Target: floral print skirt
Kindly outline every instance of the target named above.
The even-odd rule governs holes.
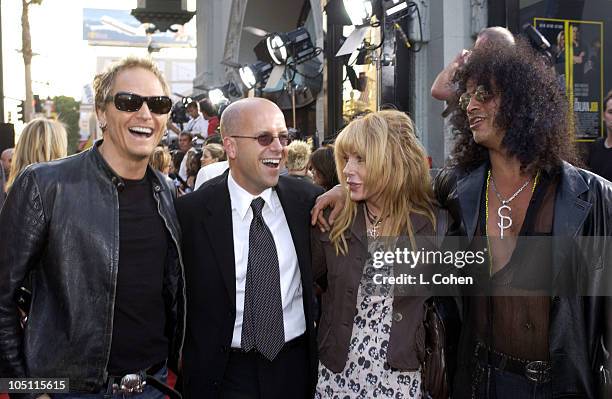
[[[315,399],[391,398],[395,399],[416,398],[421,398],[421,379],[420,372],[411,372],[392,369],[386,362],[390,331],[392,322],[393,296],[367,289],[362,280],[359,290],[357,304],[357,314],[355,315],[348,357],[344,370],[339,373],[335,373],[326,368],[323,364],[319,363],[318,381],[315,395]]]

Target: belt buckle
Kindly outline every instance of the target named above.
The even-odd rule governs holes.
[[[121,379],[120,384],[113,384],[113,393],[143,393],[146,382],[141,374],[125,374]]]
[[[533,382],[538,383],[547,383],[550,379],[550,366],[548,362],[544,361],[534,361],[528,363],[525,367],[525,374],[526,378]]]

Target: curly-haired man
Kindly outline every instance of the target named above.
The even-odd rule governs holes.
[[[599,374],[606,371],[602,359],[605,349],[602,343],[605,330],[604,297],[586,295],[597,290],[604,280],[605,264],[601,261],[612,226],[612,185],[600,177],[574,166],[573,130],[567,100],[560,91],[553,72],[538,57],[526,42],[519,41],[512,47],[491,43],[473,49],[469,59],[456,75],[458,107],[450,118],[456,133],[455,146],[451,158],[452,169],[437,179],[437,196],[454,214],[459,234],[466,236],[471,243],[483,237],[489,251],[488,273],[493,282],[491,295],[464,297],[464,325],[460,344],[454,398],[541,398],[573,396],[587,398],[598,397]],[[562,247],[560,237],[588,237],[597,250],[578,265],[571,256],[570,246]],[[519,245],[525,236],[550,237],[539,242],[552,247],[527,253]],[[521,291],[516,283],[521,275],[527,276],[529,291]],[[501,287],[504,280],[511,281],[512,288]]]

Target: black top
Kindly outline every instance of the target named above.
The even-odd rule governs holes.
[[[588,165],[591,171],[601,176],[610,181],[612,181],[612,148],[606,148],[604,144],[605,140],[605,137],[592,143],[589,156]]]
[[[474,324],[476,334],[479,340],[499,351],[519,358],[533,360],[548,360],[548,330],[550,301],[547,295],[550,291],[552,250],[549,246],[552,224],[552,213],[557,177],[542,173],[527,210],[519,235],[515,248],[507,264],[491,276],[490,297],[479,296],[470,298],[471,319]],[[486,237],[485,188],[480,208],[478,232],[481,236]],[[504,337],[513,337],[509,341]]]
[[[124,189],[119,191],[119,225],[120,239],[119,260],[111,350],[108,368],[109,375],[120,375],[145,369],[166,359],[168,351],[168,340],[164,333],[166,318],[162,293],[164,267],[169,241],[164,223],[158,212],[150,178],[146,177],[140,181],[124,180],[125,184]]]

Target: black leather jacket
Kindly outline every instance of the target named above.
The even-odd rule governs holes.
[[[98,149],[100,141],[90,149],[68,158],[28,167],[15,182],[0,215],[0,377],[55,377],[70,378],[70,391],[87,392],[99,391],[107,377],[106,369],[110,354],[119,251],[119,211],[118,192],[124,184],[103,159]],[[147,172],[152,178],[153,193],[159,212],[171,237],[165,268],[163,292],[167,322],[166,334],[169,339],[169,362],[176,362],[182,349],[184,337],[185,315],[184,273],[180,251],[180,231],[173,203],[173,189],[161,174],[149,168]],[[33,296],[26,330],[21,329],[14,299],[16,290],[29,273],[31,277]]]
[[[584,278],[581,282],[560,280],[568,277],[567,268],[571,263],[570,248],[555,248],[552,265],[555,282],[578,285],[580,292],[602,292],[598,285],[609,283],[612,239],[612,184],[599,176],[565,163],[561,167],[554,207],[553,236],[558,237],[592,237],[597,248],[581,267]],[[606,308],[609,304],[609,297],[599,296],[554,296],[551,300],[549,335],[549,350],[552,367],[552,388],[553,398],[600,398],[598,391],[606,365],[602,343],[606,328]],[[477,227],[480,202],[488,165],[484,164],[469,173],[463,173],[452,169],[441,172],[436,179],[435,185],[438,201],[449,210],[456,222],[451,228],[452,235],[467,235],[469,241],[473,238]],[[471,398],[473,357],[463,328],[453,398]]]

